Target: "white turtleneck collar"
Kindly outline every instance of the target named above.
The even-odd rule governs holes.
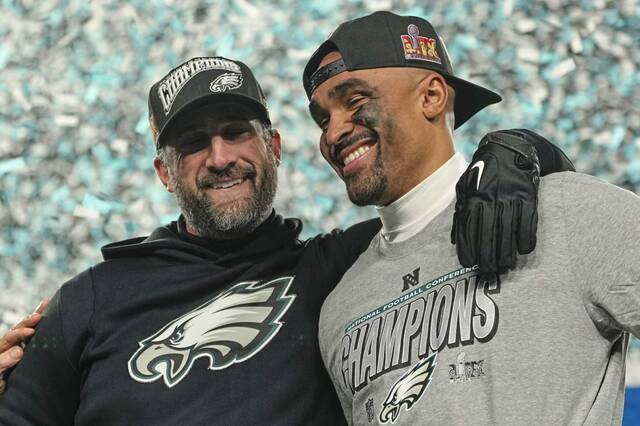
[[[466,169],[468,164],[461,153],[455,153],[446,163],[400,198],[387,206],[376,207],[382,222],[381,236],[388,242],[402,242],[417,234],[421,230],[449,205],[455,198],[455,184]]]

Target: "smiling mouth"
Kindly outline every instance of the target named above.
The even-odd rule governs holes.
[[[213,189],[215,190],[232,188],[233,187],[239,185],[243,183],[245,179],[244,178],[240,178],[238,179],[231,180],[227,181],[219,182],[213,184],[207,185],[205,189]]]
[[[357,160],[368,153],[377,143],[377,138],[372,135],[363,135],[352,142],[341,148],[337,147],[333,155],[334,163],[339,166],[344,167]]]
[[[357,159],[363,155],[371,149],[371,146],[367,145],[358,148],[354,151],[347,155],[343,162],[345,166]]]

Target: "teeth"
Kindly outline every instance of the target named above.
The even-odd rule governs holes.
[[[345,167],[347,165],[364,154],[370,150],[370,146],[362,146],[348,155],[344,160]]]
[[[225,182],[220,183],[212,186],[214,190],[215,189],[225,189],[236,185],[242,183],[242,179],[236,179],[236,180]]]

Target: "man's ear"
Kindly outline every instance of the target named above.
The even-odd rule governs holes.
[[[158,177],[169,193],[175,192],[171,183],[171,179],[169,177],[169,173],[167,168],[163,161],[157,156],[156,156],[153,161],[154,168]]]
[[[420,84],[422,113],[425,118],[430,121],[434,121],[441,116],[444,118],[446,111],[449,92],[446,82],[440,74],[431,71],[427,77],[422,80]]]
[[[281,136],[278,130],[276,129],[272,129],[271,134],[271,148],[277,160],[277,164],[279,165],[281,160]]]

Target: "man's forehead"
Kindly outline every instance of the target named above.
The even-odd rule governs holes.
[[[416,81],[413,75],[418,76],[423,74],[425,70],[416,68],[394,67],[386,67],[382,68],[368,68],[353,70],[343,70],[329,77],[317,86],[311,95],[310,100],[310,105],[318,102],[319,98],[319,92],[324,92],[329,99],[346,95],[354,90],[362,90],[376,92],[386,87],[392,87],[399,83],[398,79],[410,81]],[[320,62],[316,71],[324,67],[331,66],[331,64],[343,58],[339,51],[331,51],[324,56]]]
[[[327,90],[327,95],[330,99],[342,96],[352,90],[360,88],[372,89],[372,85],[367,82],[366,75],[368,70],[362,70],[366,72],[357,71],[355,72],[345,71],[337,74],[329,78],[321,84],[318,87],[311,96],[310,107],[318,104],[318,95],[319,89]],[[342,58],[342,56],[339,51],[332,51],[323,57],[318,66],[319,69],[329,64]]]
[[[318,69],[330,63],[342,58],[341,52],[337,51],[332,51],[325,55],[321,61],[318,66]]]

